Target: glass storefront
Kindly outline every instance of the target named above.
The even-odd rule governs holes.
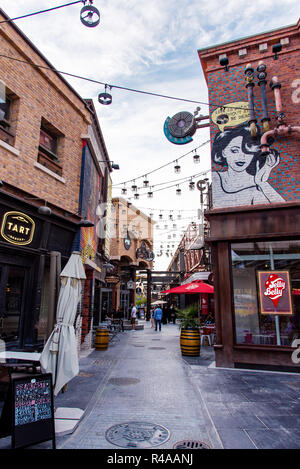
[[[6,343],[6,347],[19,345],[20,327],[22,315],[24,307],[24,292],[25,278],[27,270],[26,268],[16,266],[2,265],[0,268],[0,325],[0,339]]]
[[[236,344],[242,344],[272,346],[291,346],[294,339],[300,338],[300,240],[286,240],[284,241],[237,243],[231,244],[232,277],[233,281],[235,333],[236,337]],[[282,308],[283,300],[283,289],[289,306]],[[270,278],[273,289],[267,287],[270,283]],[[266,310],[264,304],[265,300],[269,309]],[[264,281],[260,282],[261,277]]]

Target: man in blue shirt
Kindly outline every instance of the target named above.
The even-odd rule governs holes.
[[[155,331],[157,331],[158,326],[159,327],[159,331],[161,331],[161,327],[162,313],[163,315],[162,310],[160,307],[160,305],[158,305],[154,312],[155,327]]]

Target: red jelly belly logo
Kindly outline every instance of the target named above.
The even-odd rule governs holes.
[[[286,282],[280,277],[275,274],[270,274],[266,282],[265,281],[265,285],[266,291],[265,289],[264,295],[268,297],[272,300],[275,307],[276,308],[277,308],[278,302],[280,298],[281,298],[286,287]]]

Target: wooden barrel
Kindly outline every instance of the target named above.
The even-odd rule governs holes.
[[[98,328],[96,331],[95,341],[94,345],[96,350],[105,350],[108,348],[109,338],[109,333],[108,329],[104,328]]]
[[[185,356],[199,356],[200,354],[200,334],[199,329],[183,329],[181,330],[180,341],[181,353]]]

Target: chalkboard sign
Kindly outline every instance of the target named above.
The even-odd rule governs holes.
[[[52,439],[52,444],[54,450],[55,448],[55,435],[52,374],[40,374],[28,375],[17,378],[12,378],[11,384],[12,394],[12,448],[19,448],[46,441]]]

